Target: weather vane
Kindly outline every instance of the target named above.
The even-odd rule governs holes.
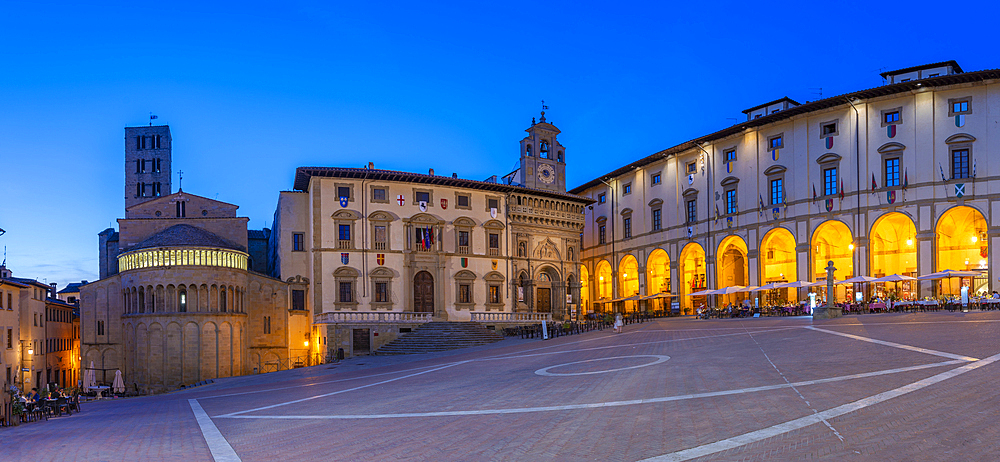
[[[547,104],[546,106],[544,100],[541,100],[542,106],[542,110],[547,110],[548,108]]]
[[[178,171],[179,177],[179,191],[183,190],[182,189],[183,173],[183,172],[184,171],[180,170]]]

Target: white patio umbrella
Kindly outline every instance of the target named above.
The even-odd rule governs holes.
[[[710,295],[714,294],[714,290],[713,290],[708,289],[704,290],[688,294],[688,296],[699,296]]]
[[[916,281],[918,278],[903,275],[895,274],[890,275],[875,279],[873,282],[896,282],[897,293],[899,292],[898,287],[898,283],[904,281]]]
[[[749,287],[741,286],[730,286],[720,289],[716,290],[712,293],[715,295],[725,295],[744,292],[748,292]]]
[[[919,280],[934,280],[955,277],[975,277],[983,275],[981,271],[970,270],[966,271],[945,269],[945,270],[916,277]]]
[[[866,283],[871,282],[876,280],[876,278],[869,276],[857,276],[855,277],[845,280],[841,282],[845,284],[854,283]]]
[[[775,287],[780,283],[772,282],[752,289],[751,292],[759,292],[769,290],[776,289],[779,287]]]
[[[94,366],[94,361],[90,361],[90,366],[85,372],[84,377],[83,388],[87,389],[96,385]]]
[[[120,370],[116,370],[115,378],[113,384],[112,390],[116,393],[124,393],[125,387],[122,374]]]
[[[775,285],[775,288],[800,288],[809,287],[813,284],[811,282],[803,281],[792,281],[794,282],[780,283]]]

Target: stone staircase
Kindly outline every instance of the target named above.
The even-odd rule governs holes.
[[[402,334],[396,339],[377,349],[373,354],[380,355],[416,354],[450,350],[488,344],[502,340],[503,336],[491,330],[485,329],[481,324],[473,322],[430,322],[422,325],[410,333]]]

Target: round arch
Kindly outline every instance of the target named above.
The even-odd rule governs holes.
[[[638,262],[634,255],[628,254],[620,261],[618,274],[619,276],[619,297],[629,297],[639,294]],[[636,311],[638,305],[637,301],[626,301],[623,305],[624,312]]]
[[[691,242],[686,245],[680,253],[679,264],[681,307],[684,314],[693,314],[694,310],[695,304],[705,303],[706,299],[704,296],[694,297],[687,296],[688,294],[705,289],[707,284],[706,277],[706,271],[705,252],[701,245]]]
[[[597,301],[602,302],[606,302],[612,298],[612,269],[610,263],[606,260],[601,260],[597,265],[595,272],[597,288]]]
[[[787,228],[777,227],[767,232],[761,240],[760,251],[760,284],[784,282],[797,279],[797,259],[796,242],[792,233]],[[789,289],[775,289],[761,294],[761,303],[772,306],[782,305],[789,301],[788,294]]]
[[[666,251],[662,249],[658,248],[651,252],[646,265],[647,279],[647,295],[651,295],[661,293],[670,293],[672,288],[670,278],[670,260]],[[664,298],[650,300],[650,308],[655,311],[664,311],[668,305],[669,299]]]
[[[718,247],[716,264],[717,272],[717,289],[734,286],[748,286],[749,275],[747,259],[748,247],[745,240],[737,235],[731,235],[724,238]],[[746,294],[730,294],[720,296],[720,307],[730,303],[736,304]]]
[[[936,240],[936,271],[949,270],[987,270],[989,250],[988,246],[987,223],[983,215],[978,209],[968,206],[956,206],[949,209],[941,215],[935,228]],[[945,294],[959,294],[962,286],[969,286],[975,294],[988,288],[988,278],[950,278],[942,281],[940,289]]]
[[[833,276],[839,280],[848,279],[854,276],[853,258],[854,246],[852,233],[848,226],[839,220],[829,220],[820,224],[813,233],[811,244],[812,281],[817,281],[826,278],[826,268],[829,261],[833,261],[836,270]],[[837,286],[836,298],[846,297],[846,286]]]
[[[898,212],[890,212],[879,217],[873,224],[869,234],[869,241],[871,277],[881,277],[893,274],[897,274],[916,277],[918,257],[916,246],[916,226],[908,215]],[[901,284],[889,284],[888,288],[899,287],[904,298],[913,298],[916,294],[916,285],[905,282]],[[875,288],[883,297],[886,287],[883,283]]]
[[[591,297],[589,283],[589,271],[585,265],[580,265],[580,315],[582,316],[589,312]]]

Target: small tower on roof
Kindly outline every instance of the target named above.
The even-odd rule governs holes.
[[[529,134],[520,141],[520,165],[517,182],[528,188],[548,190],[562,192],[566,192],[565,171],[566,162],[565,149],[557,140],[560,130],[547,121],[543,109],[537,123],[533,118],[532,125],[525,131]]]

